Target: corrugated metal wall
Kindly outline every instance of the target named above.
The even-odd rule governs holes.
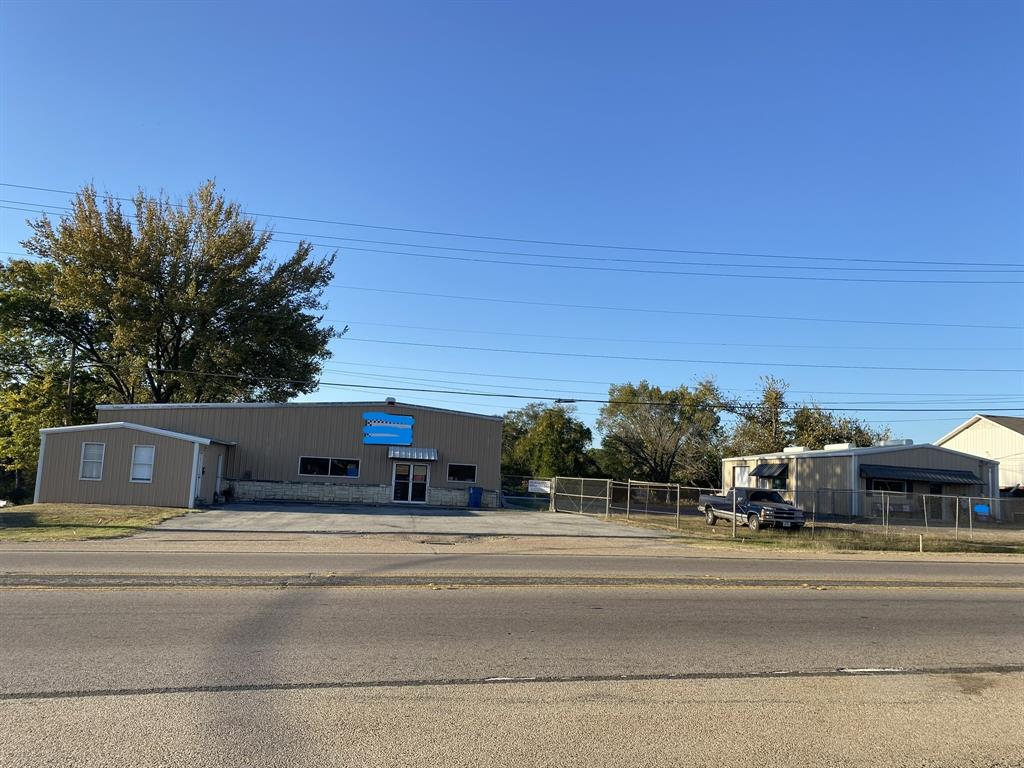
[[[60,502],[181,507],[187,507],[192,468],[193,443],[129,429],[98,429],[46,434],[39,502]],[[132,446],[137,445],[155,445],[152,483],[129,483],[132,457]],[[104,443],[105,447],[101,480],[79,480],[82,446],[84,442]]]
[[[209,406],[189,407],[102,408],[98,412],[100,422],[127,421],[238,443],[227,451],[226,476],[232,479],[323,482],[391,485],[393,460],[387,459],[388,446],[362,444],[363,412],[372,411],[414,416],[413,446],[438,450],[438,460],[430,463],[430,486],[461,489],[473,484],[492,491],[500,489],[501,420],[402,404],[360,403],[356,404],[309,404],[261,405],[254,407]],[[298,471],[299,456],[360,459],[359,478],[299,476]],[[447,483],[447,463],[477,464],[476,483]]]
[[[1004,487],[1024,484],[1024,435],[995,423],[982,419],[943,443],[943,447],[977,456],[999,461],[999,486]]]

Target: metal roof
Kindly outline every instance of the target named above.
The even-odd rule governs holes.
[[[757,465],[748,475],[756,477],[775,478],[782,477],[788,475],[788,463],[767,463]]]
[[[953,455],[958,455],[991,464],[999,462],[971,454],[928,443],[906,445],[860,447],[848,449],[819,449],[796,452],[779,452],[725,457],[722,461],[756,460],[760,462],[773,459],[787,459],[791,458],[800,459],[811,457],[827,456],[832,457],[845,457],[887,453],[927,448]]]
[[[1024,417],[1018,417],[998,415],[978,414],[973,416],[936,441],[936,445],[940,446],[968,428],[972,426],[982,419],[989,421],[1019,434],[1024,435]]]
[[[57,427],[40,429],[40,433],[45,434],[108,429],[128,429],[206,445],[214,443],[230,446],[236,445],[236,442],[177,432],[147,425],[143,425],[122,421]]]
[[[268,402],[248,403],[175,403],[157,404],[153,403],[129,404],[100,404],[96,406],[98,411],[121,410],[203,409],[248,409],[271,408],[345,407],[366,407],[385,408],[389,407],[401,409],[414,408],[419,410],[458,415],[488,420],[505,421],[503,416],[481,414],[477,413],[401,402],[390,403],[378,401],[357,401],[349,402],[327,401],[272,403]]]
[[[402,459],[418,461],[436,461],[438,458],[437,450],[432,448],[400,447],[392,446],[388,448],[388,458],[393,459]]]
[[[938,483],[975,485],[983,483],[974,472],[963,470],[904,467],[886,465],[860,464],[860,476],[864,478],[876,479],[915,480]]]

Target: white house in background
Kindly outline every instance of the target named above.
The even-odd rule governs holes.
[[[935,445],[999,462],[999,487],[1004,490],[1024,487],[1024,417],[1018,417],[980,414],[974,416],[935,442]]]

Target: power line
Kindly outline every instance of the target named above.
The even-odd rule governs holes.
[[[1017,397],[996,401],[979,401],[975,399],[968,402],[957,400],[942,400],[886,401],[864,400],[838,401],[812,401],[808,404],[815,407],[838,409],[849,406],[890,405],[958,405],[962,406],[1006,408],[1024,407],[1024,398]],[[483,387],[490,390],[499,389],[502,385],[494,384],[483,384],[478,382],[442,379],[376,374],[325,367],[323,371],[362,378],[377,379],[402,383],[426,384],[431,386],[446,385],[453,385],[475,387]],[[562,390],[547,388],[525,387],[524,394],[537,393],[556,393],[561,396],[603,396],[608,393],[579,390]],[[382,384],[382,389],[388,388]]]
[[[659,259],[634,259],[614,257],[582,256],[474,248],[464,248],[431,244],[344,237],[335,235],[319,234],[264,229],[260,231],[281,235],[296,236],[306,238],[335,240],[358,243],[423,248],[448,251],[564,260],[690,266],[707,266],[762,269],[764,264],[734,264],[717,261],[708,262]],[[821,271],[890,272],[904,272],[927,273],[942,272],[966,274],[977,272],[987,272],[1024,271],[1022,266],[979,269],[974,265],[959,269],[945,269],[932,266],[923,268],[826,266],[816,265],[777,265],[781,269],[797,269]],[[316,243],[324,247],[348,247],[323,243]],[[943,262],[956,266],[962,263]]]
[[[646,307],[631,307],[573,304],[530,300],[458,295],[370,287],[331,283],[327,287],[337,289],[454,300],[567,309],[641,313],[738,319],[777,320],[782,321],[906,327],[921,327],[1024,331],[1024,326],[984,324],[918,322],[912,321],[890,321],[880,320],[764,315],[661,309]]]
[[[320,233],[308,233],[262,228],[255,230],[262,233],[300,237],[315,246],[353,250],[357,248],[336,243],[321,243],[314,240],[322,239],[369,244],[419,248],[465,253],[474,253],[559,260],[685,266],[704,266],[743,269],[762,269],[764,264],[737,263],[725,263],[721,261],[681,261],[677,260],[570,255],[449,246],[432,244],[347,237]],[[941,268],[934,266],[919,268],[896,267],[891,265],[884,267],[862,267],[797,264],[793,265],[777,265],[777,269],[841,272],[884,272],[974,274],[980,272],[991,272],[1024,271],[1024,267],[980,268],[977,264],[958,269]],[[30,212],[35,212],[35,208],[13,207],[37,205],[33,202],[0,199],[0,208]],[[39,204],[43,213],[53,208],[71,212],[72,207],[53,204]],[[295,244],[297,242],[278,238],[277,242]],[[383,253],[400,253],[391,251],[379,251]]]
[[[429,393],[466,395],[474,397],[499,397],[504,399],[541,400],[551,400],[557,403],[572,404],[583,402],[627,406],[678,407],[680,403],[669,403],[652,400],[617,400],[608,398],[598,399],[575,397],[540,397],[525,394],[508,392],[481,392],[447,389],[436,389],[424,387],[398,387],[390,386],[386,388],[398,392],[425,392]],[[207,376],[215,378],[235,379],[262,382],[274,382],[331,387],[343,387],[347,389],[382,389],[377,384],[353,384],[349,382],[313,381],[305,379],[292,379],[276,376],[255,376],[247,374],[230,374],[174,368],[160,368],[153,371],[159,374],[183,374],[193,376]],[[892,412],[899,413],[964,413],[964,409],[879,408],[841,410],[845,412],[880,413]],[[796,411],[806,406],[785,406],[783,411]],[[1024,409],[1004,409],[1016,412]],[[827,412],[831,409],[820,409]]]
[[[345,361],[343,364],[349,367],[356,367],[392,370],[399,370],[473,376],[490,378],[511,379],[551,382],[593,384],[608,386],[615,383],[607,380],[588,380],[530,376],[514,374],[496,374],[477,371],[467,371],[377,364],[360,362]],[[893,396],[936,397],[962,397],[970,399],[981,397],[1004,398],[1012,398],[1021,397],[1020,393],[990,393],[928,392],[880,392],[805,390],[792,390],[788,393],[798,394],[817,395]],[[728,391],[755,393],[761,390],[755,389],[724,388]]]
[[[527,267],[544,269],[631,274],[723,278],[745,280],[808,281],[823,282],[904,284],[927,285],[1007,285],[1024,284],[1024,281],[1000,279],[996,280],[981,280],[943,279],[935,280],[857,277],[835,277],[773,274],[761,272],[754,274],[709,272],[678,270],[661,270],[619,267],[606,267],[559,264],[547,264],[518,261],[483,259],[472,257],[408,252],[347,246],[328,246],[339,248],[344,251],[350,251],[467,263]],[[278,240],[285,243],[298,244],[298,241]],[[310,243],[315,246],[324,244]]]
[[[453,262],[523,267],[539,269],[650,275],[720,278],[751,280],[799,281],[915,285],[988,285],[1009,286],[1017,284],[1024,284],[1024,280],[1018,281],[1003,278],[987,280],[896,278],[886,277],[835,277],[812,275],[787,275],[759,272],[751,274],[677,270],[646,269],[633,267],[586,266],[578,264],[557,264],[436,254],[370,248],[313,242],[309,245],[366,253],[388,255]],[[702,265],[738,268],[756,267],[758,265],[725,265],[701,262]],[[277,240],[282,243],[300,244],[299,241]],[[541,255],[545,258],[573,258],[545,255]],[[0,204],[0,210],[13,207]],[[805,267],[781,267],[785,269],[796,269]],[[20,207],[13,210],[26,210]]]
[[[850,319],[727,313],[704,311],[689,311],[685,310],[575,304],[491,297],[470,296],[348,285],[331,283],[329,287],[337,289],[464,301],[586,310],[625,312],[739,319],[776,320],[786,321],[910,327],[926,327],[1022,331],[1024,326],[983,324],[937,323],[905,321],[888,321],[868,319]]]
[[[527,355],[650,362],[678,363],[700,365],[740,365],[767,368],[774,367],[789,367],[819,369],[899,371],[904,372],[1013,373],[1024,373],[1024,369],[960,368],[940,367],[912,367],[832,364],[814,363],[793,363],[770,361],[731,361],[700,359],[690,359],[616,355],[590,353],[562,352],[482,347],[470,347],[463,345],[449,345],[421,342],[414,342],[378,339],[369,339],[346,336],[342,337],[344,341],[442,349],[479,351],[510,354]]]
[[[610,343],[649,344],[663,344],[685,346],[739,347],[746,348],[764,348],[764,343],[752,343],[705,341],[682,339],[621,338],[546,334],[470,329],[389,323],[362,320],[348,320],[344,324],[352,326],[357,325],[403,329],[496,336],[501,336]],[[997,351],[1006,347],[954,347],[950,346],[936,347],[904,346],[818,345],[801,345],[781,344],[772,342],[772,347],[776,349],[817,349],[840,350],[940,352],[957,351]]]
[[[894,263],[973,266],[1018,267],[1019,263],[983,262],[956,262],[940,261],[875,259],[859,257],[821,257],[789,256],[765,253],[618,245],[616,244],[545,240],[465,233],[370,224],[347,221],[245,211],[248,216],[326,224],[331,225],[447,237],[561,247],[663,253],[728,256],[752,258],[779,259],[873,263],[887,264]],[[46,187],[0,182],[1,186],[75,196],[77,192]],[[132,203],[132,198],[109,195],[112,199]]]

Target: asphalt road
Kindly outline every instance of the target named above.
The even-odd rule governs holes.
[[[711,577],[721,579],[762,579],[802,581],[862,581],[896,586],[908,582],[1007,584],[1024,588],[1024,563],[1018,557],[1003,561],[914,559],[876,554],[871,559],[837,556],[815,558],[777,553],[761,557],[700,554],[692,550],[658,554],[585,554],[522,552],[460,552],[458,547],[441,545],[416,553],[343,551],[331,553],[275,551],[273,543],[263,543],[251,552],[197,551],[176,548],[147,549],[129,539],[117,550],[97,548],[94,543],[0,551],[0,584],[3,574],[272,574],[276,575],[329,574],[360,576],[410,575],[557,576],[595,577],[610,576],[645,578]]]
[[[396,589],[0,590],[3,654],[0,664],[0,710],[4,765],[682,765],[1020,765],[1024,749],[1024,666],[1018,649],[1024,633],[1024,601],[1014,589],[875,589],[833,590],[589,588]],[[863,678],[863,668],[890,671]]]

